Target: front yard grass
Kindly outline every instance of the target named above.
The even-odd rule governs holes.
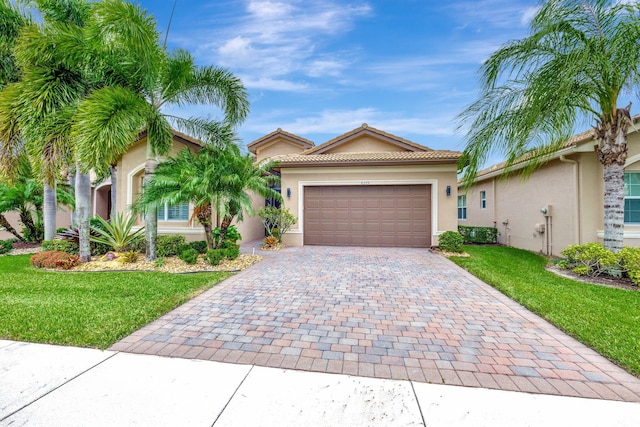
[[[467,258],[457,257],[449,258],[454,262],[542,317],[635,375],[640,375],[640,292],[588,284],[561,277],[544,269],[547,259],[531,252],[508,247],[492,246],[465,246],[465,251],[472,256]]]
[[[0,257],[0,338],[14,340],[100,348],[104,349],[148,323],[228,277],[229,273],[178,274],[125,272],[73,273],[48,272],[36,269],[29,264],[29,255]]]

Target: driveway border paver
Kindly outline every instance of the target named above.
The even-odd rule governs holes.
[[[546,394],[640,402],[640,380],[443,257],[421,249],[320,247],[286,248],[276,253],[265,253],[264,261],[228,279],[112,346],[111,350],[292,369]]]

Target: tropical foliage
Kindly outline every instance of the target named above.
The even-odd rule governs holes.
[[[277,243],[282,243],[282,237],[297,221],[296,217],[290,213],[288,208],[268,206],[259,210],[258,214],[262,221],[268,236],[274,237]]]
[[[205,142],[217,143],[226,129],[243,121],[248,112],[248,95],[240,80],[223,68],[208,66],[197,66],[192,56],[186,51],[167,52],[157,32],[155,20],[140,8],[120,0],[106,0],[95,4],[93,35],[99,39],[107,54],[118,58],[113,71],[122,71],[123,81],[95,90],[80,103],[73,131],[78,140],[78,155],[84,165],[94,168],[105,167],[112,163],[114,153],[121,154],[137,139],[143,129],[146,140],[147,160],[145,166],[144,185],[145,189],[157,166],[158,156],[167,154],[172,142],[171,126]],[[223,114],[222,120],[216,121],[199,118],[184,118],[164,113],[166,106],[183,106],[190,104],[219,106]],[[147,247],[146,254],[148,260],[156,259],[157,219],[156,207],[149,205],[145,217]]]
[[[627,150],[627,131],[631,123],[630,106],[620,108],[619,103],[637,88],[640,78],[640,3],[605,0],[549,0],[542,4],[531,23],[529,37],[504,44],[481,67],[481,94],[459,117],[461,127],[467,128],[466,145],[460,164],[464,169],[464,182],[471,185],[479,169],[492,153],[498,152],[506,155],[508,172],[518,162],[528,159],[524,173],[531,172],[549,158],[549,154],[558,150],[574,131],[577,122],[595,123],[594,132],[598,156],[604,167],[604,243],[610,250],[619,251],[622,246],[623,214],[623,176]]]
[[[34,178],[30,163],[25,155],[20,157],[17,167],[20,176],[10,184],[0,183],[0,225],[21,241],[41,242],[44,236],[43,223],[43,215],[44,193],[42,184]],[[71,207],[74,205],[74,198],[68,186],[62,184],[56,193],[57,203]],[[18,213],[20,222],[23,227],[19,233],[3,214],[14,211]]]
[[[136,217],[132,215],[124,215],[121,212],[107,221],[100,217],[96,218],[100,225],[99,227],[92,227],[92,231],[98,236],[91,236],[90,241],[110,246],[114,251],[119,252],[127,250],[135,240],[141,237],[144,232],[144,227],[138,229],[134,231],[133,228],[135,225]]]
[[[159,164],[154,174],[150,179],[137,205],[137,210],[145,211],[149,215],[150,208],[156,208],[167,203],[172,205],[190,201],[195,207],[191,220],[197,219],[204,229],[208,248],[221,247],[228,229],[234,219],[243,220],[245,214],[254,215],[250,191],[265,197],[277,198],[281,196],[271,188],[278,178],[270,172],[275,164],[269,161],[256,163],[251,155],[241,153],[236,144],[229,143],[221,146],[207,145],[196,154],[188,149],[181,150],[174,158],[170,158]],[[216,242],[213,236],[214,214],[220,219],[220,239]]]

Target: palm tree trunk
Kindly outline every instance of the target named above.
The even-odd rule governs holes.
[[[154,261],[157,257],[157,208],[153,207],[146,209],[145,218],[146,261]],[[143,190],[148,183],[155,171],[157,166],[157,160],[151,143],[147,140],[147,160],[145,164],[145,167],[143,183]]]
[[[110,218],[115,218],[117,214],[116,206],[117,188],[117,165],[110,165],[111,179],[111,203]]]
[[[44,187],[44,202],[43,206],[44,232],[44,240],[53,240],[55,236],[56,226],[56,214],[57,208],[55,180],[52,186],[45,182]]]
[[[220,235],[218,243],[217,248],[219,248],[223,247],[226,237],[227,231],[230,226],[235,215],[225,215],[220,225]]]
[[[203,226],[208,249],[213,249],[215,245],[213,237],[212,220],[212,216],[213,210],[210,203],[196,207],[196,216],[201,225]]]
[[[617,115],[610,121],[601,121],[596,128],[596,139],[598,143],[598,154],[600,161],[603,165],[604,191],[604,246],[615,253],[619,252],[623,248],[624,228],[624,167],[627,157],[628,150],[627,141],[627,131],[631,122],[630,117],[630,104],[626,109],[617,109]]]
[[[76,208],[76,218],[79,235],[79,257],[81,262],[86,262],[90,261],[91,255],[89,236],[89,224],[91,204],[91,184],[89,175],[80,173],[80,169],[78,166],[76,174],[75,190]]]
[[[37,228],[34,222],[32,214],[30,210],[25,206],[18,210],[20,221],[24,227],[23,232],[29,242],[33,243],[37,241]]]
[[[74,168],[70,168],[69,173],[69,184],[74,194],[75,194],[76,182],[76,173],[75,166]],[[73,208],[70,212],[70,219],[71,227],[74,228],[76,227],[76,212]]]
[[[26,242],[26,241],[23,236],[18,233],[15,229],[8,221],[4,215],[0,214],[0,226],[4,228],[5,228],[5,230],[13,235],[22,242]]]

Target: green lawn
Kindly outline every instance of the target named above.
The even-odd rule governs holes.
[[[160,273],[109,272],[91,273],[62,273],[41,271],[29,266],[29,255],[0,257],[0,339],[7,339],[88,347],[105,348],[229,276],[225,273],[174,274]]]
[[[640,375],[640,292],[617,289],[583,283],[560,277],[545,270],[546,259],[531,252],[512,248],[496,246],[465,246],[465,251],[470,254],[471,258],[452,257],[451,260],[484,281],[539,315],[582,342],[636,375]]]

